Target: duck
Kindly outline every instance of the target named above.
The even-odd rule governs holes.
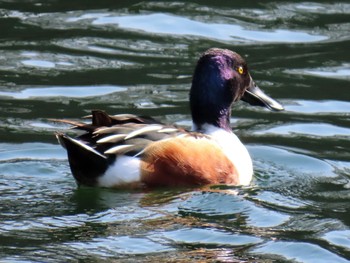
[[[91,122],[62,119],[53,119],[53,121],[72,125],[74,129],[83,131],[78,137],[73,137],[64,132],[55,132],[59,143],[66,149],[71,172],[78,186],[85,186],[109,188],[144,188],[167,187],[186,187],[210,185],[249,185],[253,175],[253,169],[252,160],[247,149],[233,132],[230,123],[232,105],[240,100],[254,106],[261,106],[273,111],[283,111],[283,106],[278,102],[267,95],[255,84],[248,70],[247,63],[239,54],[228,49],[210,48],[201,54],[195,67],[189,94],[189,103],[192,120],[192,129],[186,129],[177,125],[170,125],[162,123],[151,117],[128,114],[109,115],[104,110],[92,110],[91,115],[86,116]]]

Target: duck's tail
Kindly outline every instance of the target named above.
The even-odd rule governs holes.
[[[79,186],[80,185],[95,186],[97,183],[97,178],[102,175],[107,169],[110,159],[100,153],[89,146],[65,134],[61,133],[56,133],[56,137],[61,145],[67,150],[69,163],[72,173]]]

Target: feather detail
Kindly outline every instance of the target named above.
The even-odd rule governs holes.
[[[98,140],[97,141],[98,144],[105,143],[116,143],[121,141],[125,139],[126,135],[127,134],[113,134],[115,135],[111,135]]]
[[[89,146],[80,141],[65,135],[61,133],[56,133],[56,137],[60,143],[62,145],[66,148],[65,144],[63,140],[63,138],[71,142],[79,147],[80,147],[86,150],[87,151],[92,152],[92,153],[101,157],[105,159],[106,159],[106,156],[103,155]]]
[[[149,133],[149,132],[161,130],[164,127],[161,125],[147,125],[128,134],[125,138],[125,140],[127,140],[131,138],[135,137],[142,134]]]
[[[116,154],[114,155],[122,154],[126,152],[131,148],[135,146],[133,145],[119,145],[114,147],[113,147],[104,152],[104,154]]]
[[[170,133],[179,132],[179,129],[175,128],[167,127],[165,127],[157,131],[159,133]]]
[[[126,134],[124,133],[129,133],[133,131],[133,129],[134,128],[123,125],[122,126],[118,126],[114,127],[115,126],[109,127],[102,127],[97,129],[92,133],[96,135],[102,134],[106,134],[121,133]]]

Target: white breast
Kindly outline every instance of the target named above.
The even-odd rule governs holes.
[[[206,124],[201,127],[203,132],[204,133],[211,136],[215,141],[219,144],[223,151],[235,166],[239,175],[239,185],[249,185],[252,178],[253,172],[253,167],[251,158],[246,148],[235,134],[209,124]]]

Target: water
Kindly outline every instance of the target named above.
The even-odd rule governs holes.
[[[0,262],[157,262],[350,262],[350,94],[348,90],[350,78],[350,4],[346,1],[285,2],[229,1],[162,2],[114,1],[36,1],[4,1],[0,2],[0,214]],[[250,187],[218,187],[194,189],[162,189],[151,191],[119,191],[107,189],[77,188],[69,169],[65,152],[56,142],[53,133],[68,127],[49,122],[48,118],[77,118],[89,114],[90,109],[103,109],[113,114],[128,113],[151,115],[164,122],[189,126],[188,93],[195,62],[199,54],[210,47],[231,48],[246,57],[255,80],[266,92],[284,104],[286,111],[277,113],[239,103],[233,111],[232,123],[236,132],[248,148],[254,160],[255,176]]]

